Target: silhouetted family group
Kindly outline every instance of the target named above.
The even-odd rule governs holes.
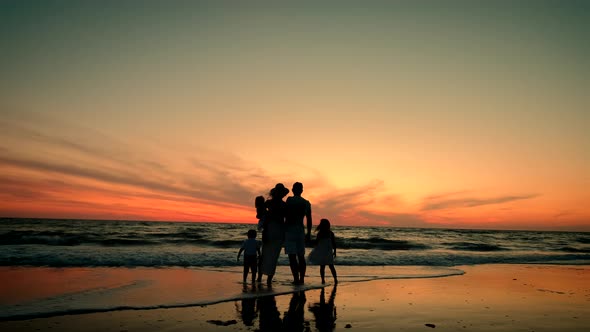
[[[307,267],[305,253],[305,244],[311,242],[312,215],[310,202],[301,196],[303,192],[303,185],[299,182],[295,182],[292,187],[293,195],[283,200],[290,192],[281,182],[270,190],[268,200],[261,196],[256,197],[255,201],[258,223],[258,230],[262,232],[262,250],[260,250],[260,242],[256,240],[257,233],[255,229],[248,230],[248,237],[243,243],[238,253],[238,261],[242,252],[244,252],[244,267],[243,280],[246,284],[248,272],[252,271],[252,283],[262,282],[262,273],[267,276],[266,284],[270,287],[274,276],[281,250],[283,246],[289,258],[289,263],[293,278],[293,284],[303,284]],[[330,228],[330,222],[326,219],[322,219],[317,227],[317,244],[308,257],[311,263],[320,265],[320,272],[322,283],[325,283],[325,265],[329,266],[335,283],[337,283],[336,271],[334,265],[334,258],[336,254],[336,245],[334,235]],[[258,269],[258,278],[256,279]]]

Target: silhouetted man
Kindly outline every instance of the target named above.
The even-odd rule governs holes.
[[[312,219],[310,202],[303,198],[301,195],[303,191],[303,185],[299,182],[293,183],[292,192],[294,196],[288,197],[286,201],[287,209],[285,239],[285,251],[288,256],[294,284],[303,284],[306,270],[305,251],[305,240],[309,241],[311,237]],[[307,227],[307,235],[305,232],[303,221],[306,217]]]

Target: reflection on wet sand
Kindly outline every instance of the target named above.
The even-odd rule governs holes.
[[[287,331],[304,331],[305,323],[304,313],[304,309],[306,301],[306,295],[304,291],[293,293],[290,301],[288,311],[284,314],[283,323],[283,329]],[[308,321],[306,325],[309,325]]]
[[[236,309],[238,312],[241,319],[246,326],[253,326],[258,313],[257,302],[257,298],[246,298],[241,300],[241,306],[238,306],[238,302],[236,302]]]
[[[335,322],[337,318],[336,312],[335,301],[337,286],[335,285],[332,289],[328,302],[326,304],[325,297],[325,290],[323,287],[321,290],[320,297],[320,301],[309,306],[309,310],[314,314],[315,320],[315,325],[317,329],[321,332],[328,331],[333,331],[335,327]]]
[[[277,303],[276,296],[272,295],[255,298],[247,298],[235,303],[238,318],[241,319],[244,325],[250,327],[258,325],[260,331],[280,331],[280,330],[301,332],[310,330],[310,326],[314,323],[317,330],[321,332],[334,330],[336,325],[336,311],[335,300],[337,287],[335,285],[331,290],[328,300],[326,300],[326,291],[322,288],[320,293],[318,302],[314,302],[308,305],[308,310],[313,314],[313,318],[309,317],[306,319],[305,315],[306,309],[307,295],[305,291],[300,291],[292,293],[287,309],[283,314],[281,319],[281,312]],[[283,300],[278,302],[286,303]],[[258,324],[255,323],[258,318]]]
[[[259,311],[259,327],[260,331],[280,331],[282,328],[282,321],[276,303],[275,296],[268,296],[257,299],[258,303]]]

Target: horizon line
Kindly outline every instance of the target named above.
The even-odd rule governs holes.
[[[440,227],[433,226],[429,227],[417,227],[387,225],[346,225],[336,224],[335,227],[375,227],[388,228],[411,229],[427,229],[450,230],[484,231],[506,231],[529,232],[556,232],[579,233],[590,233],[590,230],[572,230],[553,228],[555,229],[520,229],[480,228],[470,228],[442,226]],[[149,222],[172,223],[201,223],[224,224],[250,224],[249,222],[229,221],[193,221],[171,220],[151,220],[129,219],[107,219],[85,218],[56,218],[34,217],[10,217],[0,216],[0,221],[11,219],[24,220],[22,219],[43,220],[80,221],[95,221],[118,222]],[[256,221],[251,223],[255,225]]]

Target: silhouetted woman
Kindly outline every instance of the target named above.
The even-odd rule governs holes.
[[[284,227],[286,212],[286,204],[282,199],[290,192],[282,183],[278,183],[270,192],[270,199],[266,201],[267,209],[266,223],[263,239],[261,272],[267,276],[267,285],[270,286],[275,273],[278,260],[283,243],[285,234]]]

